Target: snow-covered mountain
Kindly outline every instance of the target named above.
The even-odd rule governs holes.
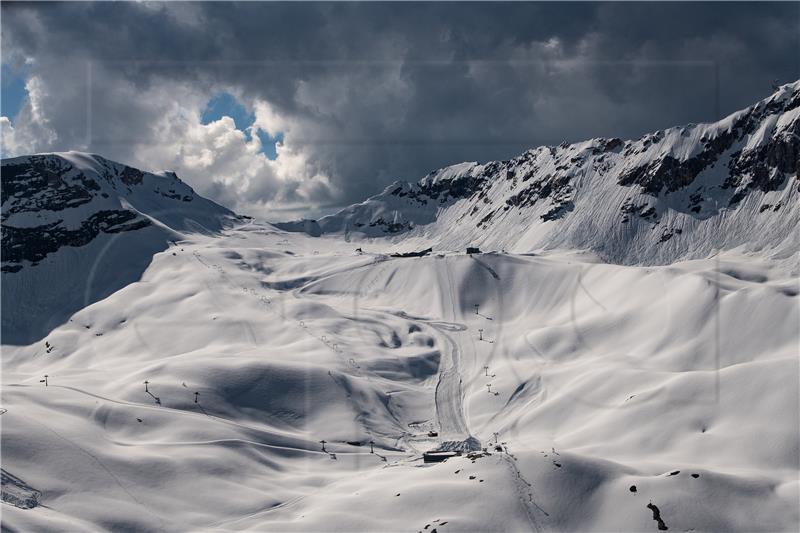
[[[187,232],[216,232],[236,217],[232,212],[198,195],[173,173],[152,174],[93,155],[75,152],[16,157],[2,160],[2,303],[4,311],[2,319],[3,343],[29,342],[40,337],[80,308],[101,299],[140,277],[155,253],[163,250]]]
[[[196,194],[172,174],[150,174],[94,156],[74,153],[31,156],[3,161],[2,386],[0,390],[3,531],[499,531],[800,531],[800,367],[800,287],[795,263],[787,262],[797,243],[798,84],[717,124],[670,129],[627,144],[615,139],[533,150],[509,162],[457,165],[431,174],[417,184],[396,184],[377,196],[325,219],[284,225],[290,232],[238,216]],[[463,253],[464,245],[512,249],[571,248],[540,253]],[[419,257],[391,252],[432,247],[436,252]],[[431,450],[450,455],[443,463],[424,461]],[[707,258],[673,261],[736,246]],[[370,236],[357,246],[342,237]]]
[[[396,182],[377,195],[317,221],[304,221],[279,224],[283,229],[314,234],[341,233],[350,236],[398,236],[396,241],[407,247],[429,242],[446,249],[461,249],[466,246],[521,252],[553,248],[590,250],[611,262],[665,264],[680,259],[705,257],[719,249],[768,250],[777,257],[789,256],[800,247],[800,180],[800,81],[782,86],[769,97],[718,122],[669,128],[629,141],[602,138],[569,145],[538,147],[510,160],[485,163],[462,163],[432,172],[417,183]]]

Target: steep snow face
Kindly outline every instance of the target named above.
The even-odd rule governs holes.
[[[173,173],[153,174],[109,161],[97,155],[70,152],[27,156],[2,161],[2,303],[4,312],[2,319],[2,336],[5,343],[26,343],[38,338],[78,309],[108,295],[139,277],[154,255],[187,232],[217,233],[235,215],[226,209],[197,195]]]
[[[319,232],[371,237],[397,235],[406,248],[430,241],[447,250],[473,245],[519,252],[556,248],[592,250],[608,261],[629,264],[665,264],[681,259],[706,257],[719,249],[765,250],[782,259],[790,256],[800,247],[800,180],[800,81],[784,86],[764,101],[715,123],[685,126],[654,132],[634,141],[595,139],[583,143],[533,149],[512,160],[484,164],[466,163],[436,171],[415,184],[395,183],[377,196],[313,223],[279,225],[288,231],[312,227]]]

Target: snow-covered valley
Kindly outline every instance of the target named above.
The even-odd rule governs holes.
[[[110,530],[443,531],[597,530],[658,531],[651,503],[668,528],[678,531],[790,531],[798,526],[798,286],[796,277],[765,260],[733,254],[659,267],[626,267],[600,263],[585,254],[510,255],[443,252],[419,258],[392,258],[374,242],[363,244],[364,254],[338,238],[314,238],[251,222],[216,236],[195,235],[156,255],[141,280],[78,312],[39,343],[3,347],[3,470],[42,494],[33,510],[3,505],[3,526],[18,531]],[[425,465],[421,452],[471,437],[488,451]]]

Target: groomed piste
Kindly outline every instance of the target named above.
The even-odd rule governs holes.
[[[584,254],[519,255],[494,253],[474,257],[448,250],[418,258],[394,258],[367,244],[360,255],[349,242],[282,232],[254,221],[218,236],[195,235],[157,254],[140,280],[80,311],[37,343],[4,347],[3,398],[3,469],[42,495],[33,509],[4,506],[3,523],[16,530],[122,529],[299,530],[398,530],[397,516],[415,528],[446,530],[654,530],[652,503],[670,530],[787,530],[797,522],[797,279],[766,261],[732,254],[660,267],[625,267],[603,264]],[[424,451],[457,448],[464,452],[437,463],[423,463]]]

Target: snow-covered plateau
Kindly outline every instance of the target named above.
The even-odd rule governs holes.
[[[7,159],[2,162],[2,526],[4,531],[501,531],[799,531],[800,525],[800,285],[798,281],[800,82],[784,86],[767,99],[717,123],[674,128],[628,142],[612,139],[534,149],[511,161],[450,166],[414,184],[396,183],[383,193],[321,220],[274,224],[239,216],[201,197],[171,173],[150,174],[96,156],[74,152]],[[425,451],[451,451],[445,461],[425,462]]]

